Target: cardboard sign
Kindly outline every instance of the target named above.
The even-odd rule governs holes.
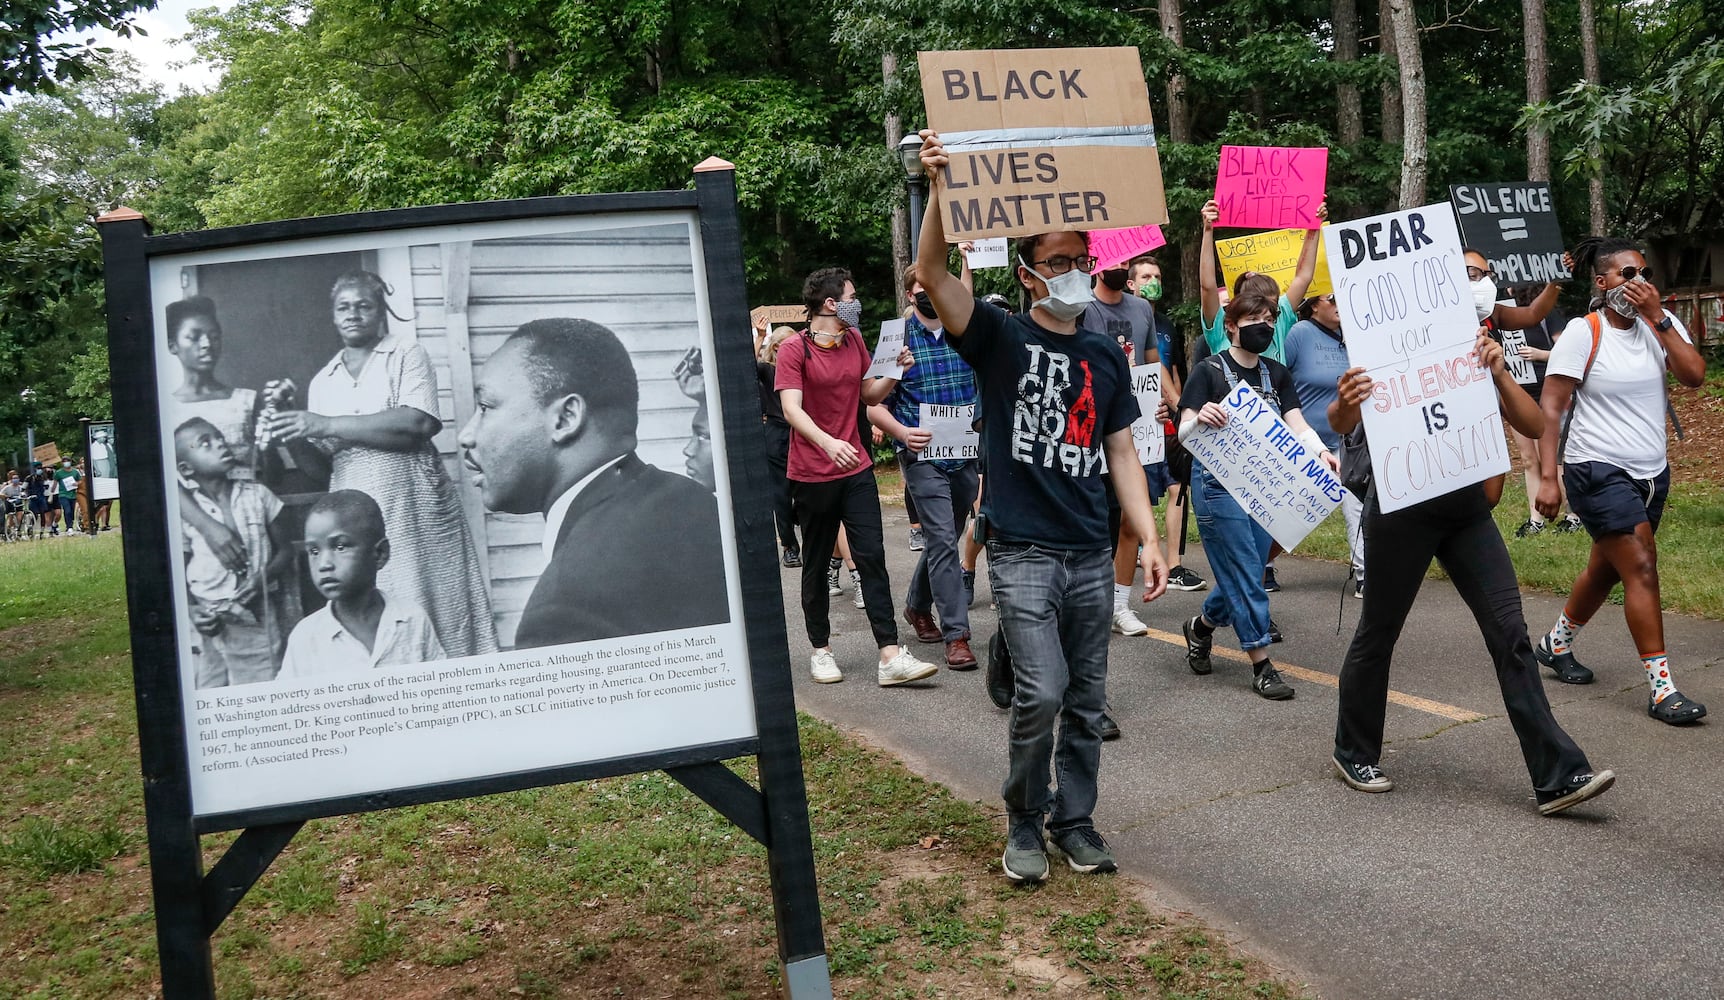
[[[1489,261],[1499,287],[1509,288],[1539,285],[1572,277],[1562,262],[1564,244],[1549,184],[1544,182],[1451,185],[1452,206],[1458,218],[1465,245],[1481,252]]]
[[[61,457],[55,442],[48,442],[34,446],[31,459],[44,465],[52,465],[60,463]]]
[[[1500,330],[1499,340],[1504,350],[1506,366],[1518,385],[1534,385],[1537,381],[1536,370],[1532,361],[1520,352],[1529,349],[1524,330]]]
[[[759,324],[763,318],[768,325],[788,324],[805,325],[807,321],[806,307],[799,305],[781,305],[777,306],[756,306],[750,313],[752,323]]]
[[[896,360],[902,351],[905,343],[905,322],[902,318],[883,322],[871,364],[864,377],[869,379],[884,377],[898,378],[903,370]]]
[[[1008,248],[1008,240],[1004,238],[977,240],[973,249],[965,257],[971,269],[976,270],[1007,267],[1011,266],[1010,254]]]
[[[1275,231],[1215,241],[1225,286],[1231,288],[1241,274],[1248,272],[1262,273],[1275,278],[1284,290],[1289,287],[1296,272],[1299,259],[1308,230],[1284,229]],[[1333,290],[1326,249],[1319,241],[1315,273],[1306,293],[1310,297],[1327,294]]]
[[[1328,148],[1225,146],[1221,147],[1215,197],[1220,209],[1219,227],[1318,229],[1317,209],[1325,197]]]
[[[1161,364],[1151,364],[1130,367],[1131,386],[1140,410],[1140,416],[1130,427],[1141,465],[1152,465],[1165,460],[1165,435],[1162,423],[1155,415],[1161,401]]]
[[[949,241],[1164,224],[1168,218],[1147,90],[1136,47],[920,52],[918,60],[929,125],[940,134],[951,161],[934,188]]]
[[[1328,226],[1322,231],[1335,275],[1335,289],[1350,365],[1366,368],[1376,384],[1363,409],[1380,509],[1387,514],[1508,471],[1509,463],[1496,392],[1473,349],[1478,327],[1453,211],[1444,203]]]
[[[918,457],[928,460],[972,460],[979,457],[980,436],[974,428],[974,405],[956,406],[924,404],[919,404],[918,418],[920,427],[932,433],[932,439]]]
[[[1097,258],[1096,271],[1109,269],[1165,245],[1166,241],[1159,225],[1149,225],[1120,229],[1096,230],[1089,233],[1089,252]]]
[[[1241,382],[1221,404],[1230,414],[1225,426],[1216,429],[1198,421],[1180,438],[1188,451],[1283,548],[1290,551],[1339,505],[1345,492],[1339,477],[1314,454],[1310,453],[1255,388]]]

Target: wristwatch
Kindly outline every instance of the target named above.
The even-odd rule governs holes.
[[[1659,333],[1664,333],[1670,331],[1674,325],[1674,320],[1666,313],[1659,322],[1654,325],[1654,329]]]

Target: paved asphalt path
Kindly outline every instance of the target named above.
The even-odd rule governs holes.
[[[1288,638],[1272,654],[1298,692],[1292,702],[1268,703],[1251,692],[1246,662],[1217,655],[1214,675],[1198,678],[1183,666],[1179,622],[1196,611],[1204,594],[1173,592],[1138,611],[1156,633],[1140,638],[1112,637],[1109,698],[1125,737],[1104,747],[1097,825],[1113,844],[1122,869],[1334,1000],[1718,997],[1724,948],[1724,820],[1718,807],[1724,751],[1724,624],[1669,616],[1668,646],[1681,690],[1714,708],[1712,720],[1680,731],[1647,718],[1645,683],[1619,607],[1607,605],[1581,636],[1579,654],[1600,676],[1586,688],[1545,681],[1558,717],[1597,767],[1616,771],[1615,788],[1562,816],[1541,818],[1478,631],[1447,581],[1427,581],[1398,648],[1383,765],[1397,787],[1389,794],[1356,793],[1339,782],[1329,761],[1337,701],[1334,681],[1361,603],[1341,594],[1344,566],[1283,556],[1272,612]],[[834,645],[846,682],[820,686],[809,681],[795,570],[783,572],[798,707],[854,731],[964,796],[997,810],[1006,763],[1006,717],[987,700],[982,671],[941,673],[918,685],[883,690],[875,684],[873,643],[849,590],[833,600]],[[913,565],[902,510],[886,512],[890,573],[900,598]],[[971,618],[979,657],[995,628],[984,568]],[[1530,593],[1524,601],[1533,634],[1554,622],[1560,600]],[[898,608],[900,631],[923,658],[943,660],[938,646],[917,645]],[[1201,546],[1191,545],[1185,563],[1209,577]],[[1226,630],[1215,646],[1238,652]],[[1079,877],[1058,864],[1054,878]]]

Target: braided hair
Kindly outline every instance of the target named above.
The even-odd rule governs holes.
[[[1595,277],[1600,273],[1600,266],[1618,254],[1625,252],[1644,253],[1632,240],[1616,237],[1593,235],[1580,240],[1570,251],[1577,271],[1587,271]],[[1589,312],[1600,308],[1604,301],[1602,295],[1594,295],[1589,303]]]

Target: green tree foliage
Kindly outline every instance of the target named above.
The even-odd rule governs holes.
[[[87,38],[73,37],[78,33],[98,28],[109,29],[121,37],[128,37],[136,30],[125,21],[128,15],[156,7],[156,0],[8,0],[0,9],[0,94],[52,92],[61,84],[85,79],[108,51]]]

